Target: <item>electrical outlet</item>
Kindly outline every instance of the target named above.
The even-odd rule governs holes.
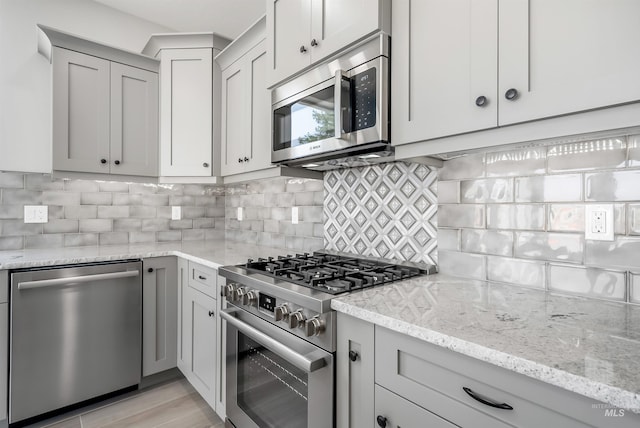
[[[299,220],[299,208],[297,207],[292,207],[292,224],[298,224]]]
[[[24,205],[24,223],[48,223],[48,206],[40,206]]]
[[[181,210],[181,206],[172,206],[171,219],[174,220],[181,220],[182,216]]]
[[[603,205],[586,205],[585,210],[585,238],[589,240],[612,241],[614,240],[614,209],[613,204],[605,204]]]
[[[243,207],[238,207],[237,210],[237,220],[239,221],[243,221],[243,210],[244,212]]]

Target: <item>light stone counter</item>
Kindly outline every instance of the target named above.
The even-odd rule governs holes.
[[[57,248],[16,251],[0,251],[0,269],[14,269],[116,260],[165,256],[179,256],[217,269],[222,266],[244,263],[249,258],[253,258],[291,254],[293,250],[252,245],[231,241],[215,241],[203,241],[107,246]]]
[[[332,309],[375,324],[434,344],[612,405],[640,413],[640,306],[555,295],[542,291],[508,285],[433,275],[408,280],[395,284],[365,290],[332,300]]]

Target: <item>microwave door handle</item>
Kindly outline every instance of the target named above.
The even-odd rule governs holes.
[[[335,139],[347,139],[350,132],[345,132],[342,113],[343,97],[342,85],[345,78],[349,82],[348,74],[339,69],[335,71],[334,90],[334,105]]]
[[[220,317],[236,328],[240,332],[267,347],[276,354],[283,358],[293,365],[307,373],[313,372],[327,365],[323,356],[314,356],[314,352],[308,355],[302,355],[294,350],[253,327],[239,319],[234,315],[237,310],[231,309],[224,309],[220,311]],[[311,356],[316,358],[307,358]]]

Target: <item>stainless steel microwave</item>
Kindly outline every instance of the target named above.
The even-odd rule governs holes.
[[[272,162],[294,166],[302,166],[312,169],[328,169],[322,163],[331,160],[334,166],[339,158],[370,159],[391,155],[392,151],[389,142],[389,88],[390,84],[389,65],[389,36],[378,34],[357,47],[272,90]]]

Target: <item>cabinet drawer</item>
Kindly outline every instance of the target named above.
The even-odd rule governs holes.
[[[593,405],[598,402],[579,395],[423,341],[376,326],[375,349],[376,356],[375,369],[376,383],[462,427],[486,428],[509,427],[539,427],[544,426],[569,428],[591,426],[626,427],[638,422],[635,415],[625,412],[625,418],[607,418],[604,411]],[[496,404],[508,404],[512,409],[494,408],[478,400],[490,401]]]
[[[189,286],[202,292],[215,299],[216,299],[216,292],[217,270],[191,261],[189,263],[189,277],[188,282]]]
[[[435,428],[455,428],[455,425],[395,394],[376,384],[375,389],[375,413],[376,421],[383,417],[382,421],[386,421],[386,428],[422,427]]]

